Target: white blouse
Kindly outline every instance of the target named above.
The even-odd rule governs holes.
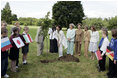
[[[104,39],[102,45],[100,49],[102,51],[103,51],[102,55],[104,55],[106,51],[107,47],[108,45],[109,47],[109,41],[107,37],[105,38]]]
[[[90,42],[98,42],[99,40],[99,32],[97,31],[94,32],[90,31],[91,39],[90,37]]]
[[[50,27],[48,32],[49,36],[49,39],[56,39],[57,38],[56,33],[56,31],[53,32],[51,28]]]

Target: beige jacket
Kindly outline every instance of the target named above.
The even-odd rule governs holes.
[[[90,39],[90,32],[88,31],[84,31],[84,39],[83,37],[84,41],[88,41],[89,43]]]
[[[83,31],[82,29],[77,29],[75,33],[75,39],[76,43],[78,40],[79,42],[82,41],[84,32]]]

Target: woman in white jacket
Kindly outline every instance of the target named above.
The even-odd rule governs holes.
[[[56,32],[58,44],[58,47],[59,57],[63,56],[63,45],[66,50],[67,46],[67,39],[65,37],[64,32],[60,29],[62,29],[61,26],[57,26],[56,29],[57,31]]]
[[[91,36],[89,46],[89,50],[91,53],[91,59],[94,60],[95,54],[94,54],[97,50],[98,47],[97,44],[99,40],[99,32],[95,30],[97,29],[93,26],[92,25],[90,34]]]

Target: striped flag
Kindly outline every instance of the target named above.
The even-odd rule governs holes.
[[[97,58],[97,60],[102,60],[102,58],[101,53],[98,49],[95,54]]]
[[[24,40],[25,38],[26,43],[30,43],[34,41],[32,39],[30,35],[31,34],[25,34],[24,36],[23,34]]]
[[[19,37],[15,37],[17,38],[13,38],[13,40],[15,44],[17,47],[18,48],[20,48],[24,46],[24,44],[21,38]]]
[[[6,51],[8,49],[12,47],[11,43],[8,37],[4,37],[6,38],[2,38],[1,41],[1,47],[2,51]]]
[[[114,57],[114,53],[112,49],[109,47],[108,46],[106,50],[106,54],[113,62]]]

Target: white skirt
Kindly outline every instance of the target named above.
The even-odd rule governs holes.
[[[89,51],[92,52],[96,52],[98,48],[97,43],[98,42],[90,42],[89,45]]]

